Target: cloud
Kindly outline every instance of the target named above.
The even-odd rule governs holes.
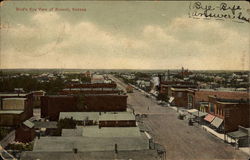
[[[1,34],[3,38],[1,56],[1,67],[6,68],[106,68],[157,69],[177,68],[184,66],[193,69],[248,69],[249,59],[249,50],[248,46],[249,42],[249,37],[242,37],[241,31],[227,27],[220,22],[214,21],[196,20],[184,17],[174,18],[168,26],[150,24],[150,25],[141,26],[141,31],[134,36],[119,32],[113,32],[88,20],[83,20],[74,24],[68,22],[60,15],[55,12],[51,12],[43,13],[39,12],[31,18],[31,24],[21,24],[14,26],[9,30],[3,30]]]

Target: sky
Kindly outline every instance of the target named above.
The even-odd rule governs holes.
[[[1,6],[1,35],[0,68],[4,69],[15,68],[68,68],[91,69],[178,69],[184,67],[193,70],[249,70],[250,58],[250,36],[249,23],[238,23],[231,20],[218,20],[212,19],[208,20],[189,18],[189,8],[190,2],[158,1],[121,1],[117,2],[113,1],[77,1],[73,2],[63,1],[59,2],[55,1],[41,1],[37,2],[27,1],[5,1]],[[66,8],[81,8],[85,11],[55,11],[55,8],[65,9]],[[233,3],[238,3],[244,8],[250,8],[248,2],[230,2]],[[28,8],[44,8],[48,11],[33,11]],[[21,9],[26,7],[27,11],[18,11],[17,8]],[[49,11],[52,7],[54,11]]]

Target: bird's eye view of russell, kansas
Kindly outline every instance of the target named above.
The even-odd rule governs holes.
[[[250,3],[246,1],[62,1],[14,1],[1,1],[0,50],[0,160],[248,160],[250,156],[250,108],[249,104],[250,36],[249,24],[250,16]]]

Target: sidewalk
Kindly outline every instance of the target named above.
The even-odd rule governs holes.
[[[203,129],[212,134],[220,139],[224,141],[224,134],[219,133],[215,131],[207,126],[203,125],[201,125],[202,129]],[[227,137],[226,140],[228,143],[235,143],[235,140],[230,138],[231,137]]]
[[[238,149],[250,156],[250,147],[241,147]]]

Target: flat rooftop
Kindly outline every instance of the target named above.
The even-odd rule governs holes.
[[[21,155],[21,160],[27,160],[31,159],[34,160],[38,159],[43,160],[93,160],[102,159],[109,160],[113,159],[126,160],[159,160],[160,158],[156,150],[148,150],[128,151],[119,151],[119,149],[117,154],[114,153],[114,151],[96,152],[79,152],[76,154],[73,153],[73,151],[69,152],[42,152],[30,151],[22,152]]]
[[[139,127],[103,127],[99,128],[98,126],[77,126],[77,128],[75,129],[62,129],[62,136],[67,137],[79,136],[86,137],[101,137],[105,138],[120,137],[139,137],[143,136],[144,133],[141,133]]]
[[[0,110],[0,114],[20,114],[24,112],[25,111],[19,110]]]
[[[77,148],[79,152],[94,151],[114,151],[115,147],[115,143],[116,145],[117,143],[118,151],[127,151],[144,150],[149,149],[149,140],[144,137],[114,137],[110,138],[96,137],[58,137],[54,136],[52,137],[40,137],[40,139],[36,139],[35,142],[34,146],[33,151],[40,152],[70,152],[74,149],[72,148]]]
[[[47,121],[49,122],[45,121],[47,122],[34,121],[33,124],[34,122],[34,127],[37,128],[57,128],[57,122],[55,121]]]
[[[115,121],[130,120],[135,120],[135,115],[131,113],[127,112],[121,112],[123,113],[118,112],[117,113],[111,114],[101,114],[99,117],[99,121]]]
[[[75,120],[79,121],[90,120],[97,121],[101,120],[105,121],[110,120],[135,120],[135,116],[130,112],[129,112],[123,111],[125,112],[60,112],[59,119],[70,118],[72,117]]]
[[[16,97],[14,98],[3,98],[3,101],[8,101],[15,100],[24,101],[28,98]]]
[[[71,116],[74,120],[79,121],[83,121],[88,119],[89,120],[97,121],[99,118],[99,112],[60,112],[59,119],[71,118]]]
[[[99,128],[98,126],[91,126],[87,127],[83,127],[83,129],[82,136],[87,137],[140,137],[141,135],[139,128],[140,127],[103,127]]]
[[[17,96],[24,97],[22,96],[26,96],[29,94],[20,93],[22,94],[12,93],[0,93],[0,97],[8,97]]]

